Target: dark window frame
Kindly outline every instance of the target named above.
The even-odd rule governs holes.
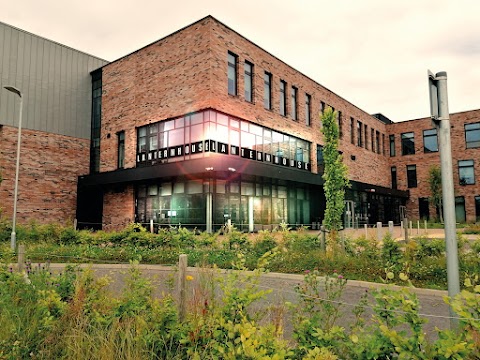
[[[389,145],[390,157],[395,157],[396,155],[395,139],[395,135],[394,134],[390,134],[389,137]]]
[[[403,156],[410,155],[414,155],[415,153],[415,136],[414,132],[406,132],[401,134],[402,155]]]
[[[268,110],[272,110],[272,74],[268,72],[264,72],[264,108]]]
[[[437,152],[439,151],[438,146],[438,139],[437,130],[438,129],[434,128],[433,129],[429,129],[423,130],[424,153],[432,153]],[[431,142],[434,137],[435,141],[435,146],[432,147],[435,149],[430,149],[430,146],[427,147],[427,143]]]
[[[292,103],[291,116],[294,121],[298,121],[298,88],[294,86],[292,86],[291,89],[291,101]]]
[[[355,145],[355,121],[353,117],[350,117],[350,138],[351,144]]]
[[[245,61],[244,66],[244,97],[247,102],[254,103],[254,65],[248,61]],[[250,80],[250,84],[247,83],[248,78]]]
[[[396,166],[392,166],[391,169],[391,188],[393,189],[397,189],[398,187],[398,183],[397,170]]]
[[[361,122],[357,120],[357,146],[359,147],[363,147],[363,126],[362,122]]]
[[[474,185],[475,183],[475,176],[474,161],[473,159],[469,159],[467,160],[459,160],[458,163],[459,185]],[[469,175],[468,177],[462,176],[462,172],[463,173],[467,171],[471,171],[471,178]],[[467,180],[469,179],[473,179],[471,181]]]
[[[122,170],[125,166],[125,131],[120,131],[118,132],[117,133],[117,168]]]
[[[412,165],[406,165],[407,175],[407,187],[410,188],[416,188],[418,185],[417,176],[417,172],[416,165],[414,164]]]
[[[227,60],[227,73],[228,83],[227,81],[228,87],[228,94],[232,96],[238,96],[238,56],[232,52],[228,51]],[[231,82],[233,82],[232,86],[231,87]],[[230,61],[233,59],[233,62]],[[233,75],[232,79],[231,75]]]
[[[307,93],[305,95],[305,122],[306,126],[311,126],[311,95]]]
[[[478,122],[474,123],[464,124],[465,136],[465,140],[466,148],[476,148],[480,147],[480,127],[480,122]],[[479,139],[479,140],[469,140],[469,137],[474,137]]]
[[[280,115],[285,116],[287,116],[287,105],[288,101],[287,92],[287,82],[283,80],[280,80],[280,88],[279,107]]]

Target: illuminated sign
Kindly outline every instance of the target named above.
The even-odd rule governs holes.
[[[276,165],[309,171],[311,170],[310,163],[261,152],[256,150],[237,146],[211,140],[206,140],[198,142],[155,150],[145,153],[137,153],[137,163],[142,164],[149,162],[153,164],[158,160],[165,160],[169,158],[173,158],[186,155],[203,153],[205,152],[225,154],[235,156],[254,161],[269,163]]]

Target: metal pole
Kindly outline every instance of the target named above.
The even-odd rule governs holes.
[[[458,255],[456,235],[456,224],[452,158],[450,131],[450,123],[448,106],[447,83],[447,72],[438,72],[435,77],[437,82],[438,100],[438,110],[439,116],[437,124],[437,128],[439,135],[439,148],[441,165],[443,209],[444,213],[445,233],[447,264],[448,293],[451,298],[460,293]],[[452,319],[451,322],[452,327],[457,327],[458,321]],[[456,315],[450,306],[450,313],[452,317]]]
[[[16,224],[17,206],[18,190],[19,168],[20,161],[21,141],[22,120],[23,100],[21,91],[15,88],[16,87],[6,86],[5,89],[19,96],[20,100],[19,109],[18,134],[17,143],[16,166],[15,178],[14,191],[14,205],[12,226],[11,239],[11,249],[14,250],[16,249]]]

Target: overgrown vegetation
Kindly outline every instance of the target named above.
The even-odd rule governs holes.
[[[385,274],[385,269],[398,273],[403,272],[409,275],[410,279],[415,286],[446,289],[446,269],[444,240],[421,237],[413,238],[407,245],[396,242],[387,235],[380,241],[374,238],[361,237],[354,239],[345,238],[341,243],[343,250],[330,257],[322,251],[318,234],[300,229],[292,232],[287,228],[276,231],[261,231],[256,234],[247,235],[233,228],[230,233],[223,235],[202,233],[198,234],[185,228],[169,229],[162,229],[157,233],[151,233],[138,224],[131,224],[121,231],[115,232],[76,230],[70,227],[63,227],[56,225],[40,225],[33,223],[17,227],[17,238],[19,243],[25,244],[27,256],[34,262],[101,263],[105,262],[126,263],[132,260],[138,260],[146,264],[174,265],[178,260],[179,254],[184,253],[188,255],[190,265],[215,265],[221,268],[229,269],[239,253],[245,255],[245,266],[253,270],[264,253],[276,249],[278,255],[270,261],[267,267],[269,271],[288,273],[303,273],[306,269],[321,268],[324,275],[329,274],[336,270],[350,279],[379,282]],[[480,263],[478,259],[480,251],[480,240],[468,241],[458,235],[460,271],[473,274],[480,273]],[[9,245],[11,225],[5,222],[0,222],[0,261],[16,261]]]
[[[191,276],[188,280],[189,307],[184,321],[180,320],[175,299],[168,293],[158,298],[152,296],[153,284],[141,275],[137,263],[133,262],[126,276],[126,287],[120,296],[114,297],[107,289],[110,279],[94,277],[92,271],[69,267],[61,274],[52,274],[48,266],[27,264],[27,273],[17,273],[3,264],[0,269],[0,359],[265,359],[315,359],[319,360],[340,359],[479,359],[479,333],[480,291],[478,276],[466,277],[464,290],[456,298],[447,300],[462,319],[456,331],[438,330],[438,336],[432,342],[425,337],[423,326],[426,321],[420,314],[420,305],[414,293],[406,287],[399,290],[389,287],[382,287],[365,293],[353,310],[353,321],[346,327],[339,326],[337,322],[347,310],[343,308],[342,293],[348,280],[335,271],[323,279],[318,270],[307,271],[303,283],[296,288],[297,299],[288,306],[295,320],[293,332],[294,342],[284,340],[281,311],[269,321],[260,313],[252,312],[252,307],[270,291],[259,288],[259,279],[269,261],[276,257],[276,251],[262,255],[254,272],[246,272],[244,255],[239,255],[234,262],[234,269],[225,276],[215,276],[215,269],[211,269],[204,279],[194,282]],[[366,317],[367,309],[373,313]]]
[[[442,193],[442,187],[441,170],[438,165],[432,165],[429,169],[429,174],[428,181],[431,195],[430,199],[431,199],[433,205],[438,209],[440,222],[443,223],[443,216]]]

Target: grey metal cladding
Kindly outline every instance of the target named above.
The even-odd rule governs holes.
[[[91,114],[91,81],[90,72],[108,63],[104,60],[0,22],[0,124],[18,126],[18,97],[3,89],[4,86],[15,86],[22,92],[24,99],[23,121],[22,127],[30,129],[56,133],[64,135],[82,138],[90,138]]]

